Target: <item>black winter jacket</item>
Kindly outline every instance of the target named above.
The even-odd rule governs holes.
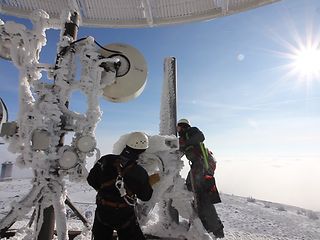
[[[191,162],[199,158],[201,154],[200,143],[204,141],[205,139],[204,134],[196,127],[190,127],[180,132],[179,133],[180,152],[181,150]]]
[[[206,139],[205,138],[202,132],[196,127],[189,127],[184,131],[179,134],[181,139],[185,142],[184,143],[185,147],[192,146],[197,146],[202,142]]]
[[[118,171],[116,166],[118,165],[119,155],[109,154],[100,158],[98,161],[90,171],[87,180],[90,186],[97,190],[97,197],[107,200],[120,203],[125,203],[124,199],[120,195],[119,190],[115,186],[115,180],[118,175]],[[137,195],[138,198],[143,201],[149,201],[152,195],[153,190],[149,183],[149,178],[147,173],[145,169],[134,161],[122,171],[123,178],[127,192],[131,192]],[[102,185],[107,182],[108,184]]]

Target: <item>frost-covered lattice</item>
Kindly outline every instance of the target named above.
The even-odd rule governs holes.
[[[1,42],[6,44],[4,50],[8,52],[13,63],[20,72],[19,87],[19,112],[15,134],[8,135],[4,138],[9,144],[8,150],[17,154],[16,164],[21,167],[32,168],[34,172],[33,187],[27,196],[17,203],[13,204],[12,209],[5,218],[0,221],[0,229],[6,228],[28,212],[34,205],[39,209],[43,209],[53,205],[55,211],[57,234],[59,239],[67,239],[67,232],[65,210],[66,191],[63,179],[67,176],[74,181],[78,181],[87,177],[86,158],[100,152],[96,148],[96,141],[94,132],[102,114],[99,107],[98,99],[102,94],[105,87],[113,83],[116,76],[116,60],[100,56],[93,38],[89,37],[76,41],[71,36],[62,34],[58,47],[57,59],[55,65],[43,64],[39,62],[39,53],[46,44],[45,29],[57,27],[56,23],[51,22],[47,13],[41,10],[32,13],[33,29],[29,30],[23,25],[12,22],[0,22],[0,32]],[[68,109],[68,101],[71,94],[75,90],[83,92],[87,98],[87,111],[83,114],[79,114]],[[74,58],[78,58],[82,67],[80,80],[75,78],[76,66]],[[39,233],[43,215],[42,210],[37,212],[36,219],[40,219],[35,228],[35,237]],[[73,133],[73,137],[70,145],[64,145],[63,136],[67,133]],[[42,76],[41,71],[47,71],[51,82],[46,81]],[[71,15],[67,10],[62,16],[68,23]],[[65,24],[61,20],[61,30]],[[105,71],[104,78],[100,76]]]

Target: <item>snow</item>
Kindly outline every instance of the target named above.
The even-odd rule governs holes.
[[[182,236],[188,240],[197,239],[215,239],[205,232],[199,219],[195,216],[191,207],[192,194],[186,190],[184,179],[178,174],[183,165],[182,161],[177,161],[176,150],[165,144],[167,138],[173,140],[175,136],[165,136],[155,135],[149,137],[151,147],[139,158],[139,163],[146,168],[149,174],[156,172],[161,175],[161,181],[154,186],[154,194],[150,201],[139,205],[142,215],[139,219],[144,232],[153,235],[167,237],[177,237]],[[254,199],[250,197],[244,198],[221,193],[222,203],[216,205],[217,211],[225,226],[225,239],[234,240],[238,239],[285,240],[315,240],[320,239],[320,214],[296,207]],[[85,181],[73,182],[66,180],[66,193],[83,215],[88,216],[88,220],[92,225],[95,207],[95,197],[96,193]],[[14,205],[30,191],[33,183],[31,179],[15,179],[9,182],[0,182],[0,215],[2,219],[10,210],[10,206]],[[91,232],[84,225],[71,214],[68,214],[68,230],[84,230],[77,239],[89,240]],[[13,227],[19,229],[18,234],[10,239],[21,240],[27,240],[32,231],[26,227],[32,210],[22,220],[15,223]],[[176,224],[170,220],[163,204],[173,198],[173,205],[179,212],[180,224]],[[120,137],[114,146],[114,153],[121,151],[129,134]],[[191,226],[189,229],[189,223],[187,219],[191,219]],[[67,213],[71,212],[67,206]]]
[[[225,226],[225,240],[238,240],[242,239],[249,240],[320,240],[320,220],[309,217],[310,210],[300,208],[261,200],[254,199],[254,202],[246,198],[221,193],[222,203],[216,205],[217,210]],[[92,224],[95,207],[95,191],[89,186],[83,182],[76,183],[67,181],[66,186],[69,196],[74,204],[80,211],[84,215],[91,215],[87,212],[93,213],[88,219]],[[17,201],[27,193],[31,187],[31,179],[15,179],[9,182],[0,182],[0,218],[2,218],[6,212],[10,211],[10,202]],[[83,224],[73,216],[68,216],[68,225],[70,230],[79,230],[83,229]],[[14,238],[10,238],[17,240],[24,239],[24,231],[29,234],[31,231],[25,228]],[[152,212],[150,219],[150,226],[155,225],[157,216],[156,212]],[[28,223],[28,219],[26,218],[11,227],[14,228],[18,226],[24,226]],[[181,228],[186,224],[186,220],[182,219]],[[81,239],[85,240],[90,240],[90,232],[88,236]],[[314,212],[314,213],[320,218],[320,212]]]

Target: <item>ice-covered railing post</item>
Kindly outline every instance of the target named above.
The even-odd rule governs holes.
[[[179,224],[179,214],[175,208],[172,205],[173,200],[171,196],[174,186],[180,180],[179,186],[185,181],[180,177],[179,173],[183,166],[183,163],[177,153],[178,145],[178,139],[176,135],[176,62],[174,57],[169,57],[165,59],[164,68],[164,78],[161,103],[160,116],[160,135],[153,136],[149,136],[149,147],[139,160],[139,164],[145,168],[150,176],[156,174],[160,175],[160,181],[153,186],[154,192],[150,201],[146,202],[140,202],[137,206],[138,217],[141,225],[148,225],[147,223],[150,219],[150,213],[156,204],[159,209],[158,214],[158,223],[159,227],[154,228],[144,229],[149,233],[154,234],[159,236],[168,237],[176,235],[171,230]],[[117,149],[113,149],[115,153],[119,153],[121,148],[119,143],[116,143]],[[124,142],[127,136],[123,136],[118,142]],[[159,228],[160,228],[162,232],[158,232]]]
[[[172,135],[176,136],[177,134],[176,126],[177,122],[177,66],[175,57],[166,57],[164,61],[164,78],[162,92],[161,101],[160,116],[159,135]]]
[[[177,120],[177,66],[175,57],[167,57],[164,61],[164,77],[162,93],[161,99],[160,118],[159,134],[164,136],[166,135],[177,136],[176,126]],[[174,201],[170,198],[166,199],[159,203],[159,207],[163,209],[163,216],[164,220],[171,222],[179,223],[179,216],[177,210],[172,207],[172,201]],[[177,153],[172,152],[176,156],[171,156],[177,160],[170,163],[177,165],[171,169],[175,171],[166,174],[171,175],[172,179],[172,185],[167,187],[169,188],[165,191],[168,193],[172,191],[174,182],[177,177],[179,177],[179,173],[182,168],[183,164]],[[161,159],[167,158],[166,153],[161,153],[160,156]]]

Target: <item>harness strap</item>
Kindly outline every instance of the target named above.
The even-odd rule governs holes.
[[[110,207],[118,209],[121,208],[126,208],[130,206],[126,203],[123,203],[115,202],[103,199],[100,199],[96,202],[101,205]]]
[[[210,169],[209,168],[208,159],[208,149],[206,149],[204,143],[202,142],[199,143],[201,151],[201,152],[204,162],[206,170]],[[192,146],[188,146],[186,149],[186,150],[191,149],[194,147]],[[187,132],[186,135],[186,139],[189,139],[189,136]]]
[[[111,179],[111,180],[105,182],[101,184],[100,189],[104,188],[105,187],[109,187],[114,185],[115,183],[115,179]]]
[[[204,160],[206,170],[210,169],[209,168],[208,159],[208,151],[205,147],[204,143],[201,142],[200,145],[201,150]]]
[[[120,196],[124,199],[127,204],[131,206],[135,206],[137,201],[137,196],[130,191],[130,189],[126,189],[125,186],[123,179],[123,174],[125,174],[128,170],[129,169],[133,167],[134,163],[131,164],[124,169],[121,168],[119,163],[118,162],[116,166],[118,173],[118,174],[117,178],[115,182],[115,187],[119,190]],[[131,195],[127,194],[130,193]]]
[[[107,187],[114,186],[116,182],[116,178],[103,182],[100,186],[100,190],[101,189],[105,187]],[[119,172],[119,171],[123,173],[119,175],[125,174],[128,170],[129,169],[133,167],[133,164],[130,165],[125,168],[126,169],[121,170],[121,167],[119,170],[118,167],[120,167],[118,163],[116,167],[117,169],[118,174]]]

